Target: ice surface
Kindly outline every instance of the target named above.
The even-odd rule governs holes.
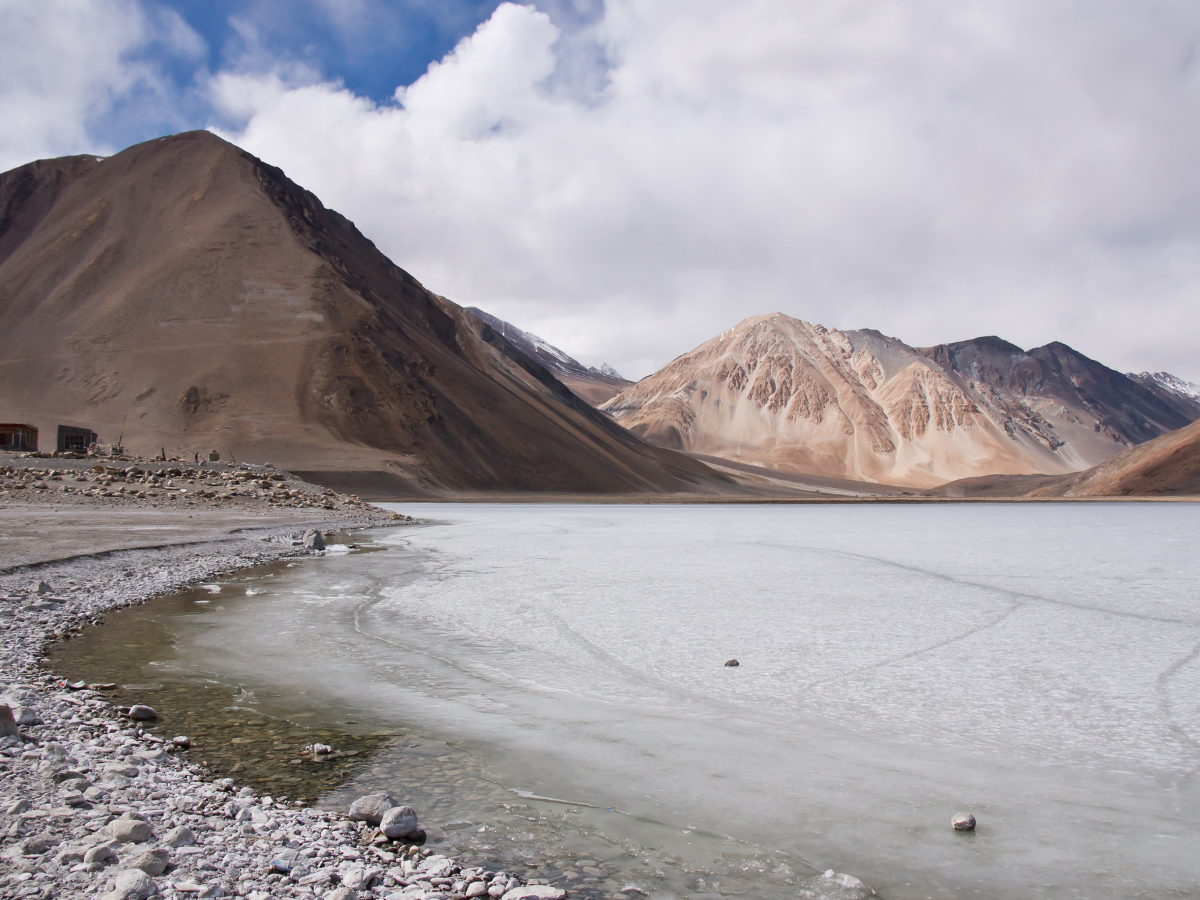
[[[713,833],[738,836],[859,877],[885,897],[1127,897],[1139,892],[1194,892],[1200,884],[1197,771],[1200,756],[1200,560],[1195,551],[1200,505],[1127,503],[898,506],[702,506],[406,505],[394,507],[432,524],[382,533],[385,551],[310,561],[179,637],[192,666],[238,678],[248,690],[304,692],[310,703],[338,703],[373,722],[418,722],[489,749],[511,787]],[[979,818],[974,834],[952,833],[949,820],[963,810]]]

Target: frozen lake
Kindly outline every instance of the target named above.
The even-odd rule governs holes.
[[[184,668],[218,673],[252,690],[328,708],[339,704],[373,724],[414,723],[475,746],[507,786],[589,804],[627,817],[631,834],[651,822],[676,855],[705,854],[723,834],[858,876],[887,897],[1112,897],[1200,893],[1200,504],[828,505],[824,506],[394,505],[429,524],[375,534],[382,551],[311,561],[177,634]],[[952,833],[949,819],[964,810],[980,820],[974,835]]]

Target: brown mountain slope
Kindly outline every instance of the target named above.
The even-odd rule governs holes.
[[[1200,421],[1128,449],[1085,471],[1069,475],[983,476],[957,480],[926,492],[930,496],[961,498],[1068,498],[1200,496]]]
[[[776,313],[747,319],[622,392],[602,407],[632,431],[659,445],[754,464],[838,478],[923,487],[981,474],[1017,476],[1039,473],[1054,475],[1083,470],[1134,444],[1187,424],[1200,414],[1165,401],[1155,392],[1059,343],[1028,352],[995,338],[919,350],[873,330],[837,331]]]
[[[1126,450],[1094,468],[1070,477],[1057,484],[1033,489],[1029,496],[1092,497],[1164,496],[1200,496],[1200,421],[1179,430]]]
[[[545,370],[454,304],[431,293],[387,259],[345,219],[263,162],[204,131],[149,141],[106,159],[79,157],[40,161],[0,175],[0,420],[32,421],[42,429],[44,447],[58,422],[90,426],[112,442],[125,418],[125,445],[145,451],[202,452],[210,448],[304,470],[389,471],[410,488],[598,492],[709,490],[725,482],[700,462],[648,446],[578,400]]]

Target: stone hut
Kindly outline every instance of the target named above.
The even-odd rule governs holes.
[[[86,453],[91,444],[98,443],[98,435],[90,429],[59,424],[57,430],[57,451],[64,452]]]
[[[38,428],[28,424],[0,424],[0,450],[17,451],[38,451]]]

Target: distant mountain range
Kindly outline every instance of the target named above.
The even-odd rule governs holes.
[[[1146,383],[1114,371],[1058,342],[1027,351],[993,336],[919,349],[873,330],[837,331],[779,314],[749,318],[613,397],[601,407],[633,432],[659,446],[782,469],[839,478],[926,487],[979,474],[1059,474],[1086,470],[1123,450],[1200,420],[1200,401],[1151,377]]]
[[[1193,401],[1200,402],[1200,385],[1179,378],[1166,372],[1151,373],[1147,372],[1127,373],[1128,377],[1148,387],[1156,386],[1187,401]]]
[[[506,339],[524,354],[538,361],[553,373],[555,377],[577,395],[593,405],[598,406],[632,384],[607,363],[597,367],[586,367],[564,352],[538,336],[525,331],[476,307],[467,307],[468,311]]]
[[[216,449],[227,458],[275,462],[325,483],[375,496],[512,492],[845,496],[894,495],[945,485],[949,491],[1173,491],[1189,484],[1195,441],[1178,431],[1200,418],[1200,388],[1163,372],[1122,375],[1058,342],[1026,351],[995,336],[919,349],[873,330],[839,331],[778,314],[749,318],[634,385],[608,366],[588,367],[543,340],[477,308],[465,309],[427,289],[381,254],[351,223],[270,166],[205,131],[148,141],[105,159],[87,155],[38,161],[0,175],[0,420],[32,423],[52,435],[57,424],[81,425],[143,452],[195,453]]]

